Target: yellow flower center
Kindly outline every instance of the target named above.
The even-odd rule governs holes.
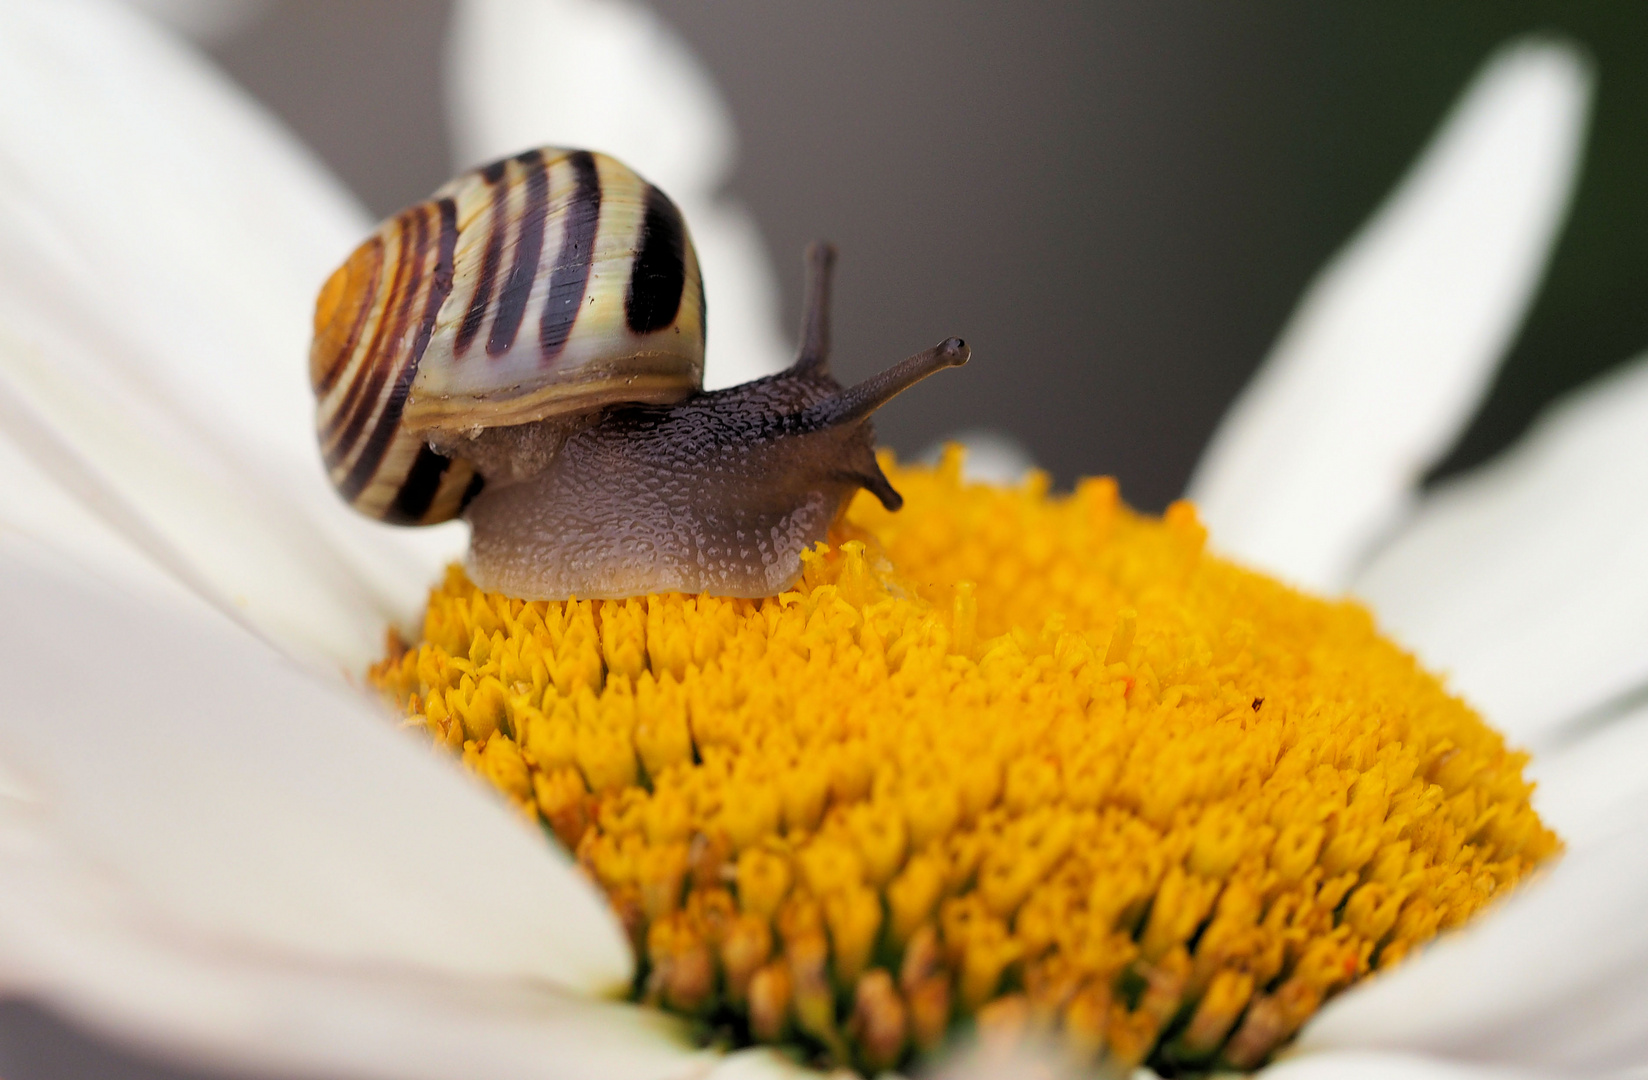
[[[455,567],[432,594],[420,644],[396,647],[371,676],[408,716],[562,840],[610,898],[641,959],[637,998],[700,1019],[715,1038],[786,1043],[869,1071],[897,1065],[969,1022],[997,1046],[1049,1035],[1085,1062],[1170,1069],[1258,1066],[1331,995],[1467,918],[1559,848],[1529,805],[1522,756],[1378,631],[1362,606],[1314,599],[1209,554],[1192,506],[1176,503],[1160,520],[1128,511],[1110,479],[1084,480],[1070,496],[1049,496],[1044,476],[1013,490],[963,483],[957,450],[936,469],[886,467],[907,503],[897,515],[862,494],[791,593],[757,601],[663,595],[617,602],[528,603],[477,591]]]

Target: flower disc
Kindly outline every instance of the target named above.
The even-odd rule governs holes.
[[[964,483],[956,450],[936,469],[885,467],[907,503],[894,515],[862,492],[793,592],[758,601],[664,595],[621,601],[528,603],[477,591],[456,568],[433,593],[419,644],[396,649],[372,676],[405,713],[561,839],[612,900],[642,959],[638,998],[701,1019],[713,1038],[787,1043],[870,1071],[897,1066],[969,1020],[998,1045],[1049,1035],[1083,1062],[1171,1069],[1259,1066],[1331,995],[1470,916],[1559,848],[1530,806],[1522,756],[1389,639],[1357,603],[1320,601],[1207,553],[1193,507],[1179,503],[1158,519],[1127,510],[1110,479],[1084,480],[1070,496],[1051,496],[1041,475],[1014,490]]]

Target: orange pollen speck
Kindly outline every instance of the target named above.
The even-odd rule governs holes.
[[[456,567],[433,593],[419,643],[395,647],[371,677],[409,718],[561,839],[610,898],[641,960],[635,995],[739,1039],[787,1043],[870,1072],[903,1064],[971,1016],[990,1047],[1051,1035],[1080,1060],[1110,1067],[1256,1068],[1330,996],[1469,917],[1559,849],[1530,806],[1522,756],[1377,629],[1359,604],[1317,600],[1209,554],[1193,507],[1179,502],[1158,519],[1129,511],[1110,479],[1083,480],[1069,496],[1050,496],[1041,474],[1012,490],[963,482],[956,449],[937,469],[884,467],[907,503],[896,515],[861,493],[791,592],[760,601],[662,595],[617,602],[530,603],[478,592]]]

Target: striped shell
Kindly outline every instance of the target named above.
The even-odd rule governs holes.
[[[317,301],[309,370],[317,401],[317,429],[329,477],[343,498],[368,516],[399,524],[431,524],[456,517],[482,484],[472,465],[431,450],[429,437],[525,423],[620,402],[671,403],[701,388],[705,324],[703,291],[696,255],[677,208],[665,195],[621,163],[597,152],[543,148],[488,165],[451,181],[432,197],[384,222],[327,281]]]

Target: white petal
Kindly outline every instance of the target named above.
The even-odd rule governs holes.
[[[263,451],[316,461],[307,362],[311,312],[320,283],[371,225],[354,202],[268,115],[197,55],[123,7],[88,0],[10,1],[0,12],[0,211],[4,212],[0,277],[11,323],[25,326],[26,302],[61,320],[95,314],[97,326],[81,336],[105,339],[161,393],[214,430]]]
[[[176,426],[175,411],[145,408],[141,393],[124,393],[107,383],[64,377],[77,355],[70,347],[41,347],[19,340],[0,324],[0,425],[45,473],[111,529],[182,583],[298,660],[339,677],[357,676],[380,653],[387,611],[335,553],[302,531],[303,515],[280,516],[281,505],[248,483],[246,472],[228,468]],[[70,541],[49,536],[46,541],[65,545]]]
[[[268,6],[267,0],[124,0],[129,4],[199,42],[214,43],[228,39],[249,26]]]
[[[1644,358],[1554,406],[1512,451],[1490,465],[1441,488],[1354,582],[1354,590],[1373,604],[1385,625],[1431,664],[1450,670],[1452,684],[1516,742],[1537,745],[1565,722],[1648,681],[1648,439],[1648,360]]]
[[[0,474],[6,477],[4,500],[0,500],[0,554],[36,565],[51,565],[72,576],[84,576],[161,605],[198,603],[173,577],[165,573],[48,476],[8,438],[0,434]]]
[[[607,152],[626,162],[668,193],[682,211],[699,253],[710,310],[706,386],[727,386],[778,370],[787,365],[790,350],[778,328],[774,276],[756,227],[740,206],[719,194],[730,172],[735,138],[732,122],[711,78],[681,40],[649,9],[621,0],[460,0],[455,9],[448,62],[450,113],[460,164],[469,166],[535,145],[580,146]]]
[[[740,384],[781,370],[791,363],[793,348],[778,330],[779,297],[775,277],[756,223],[741,205],[726,199],[677,200],[691,230],[705,284],[708,326],[704,388],[715,389]]]
[[[355,964],[207,939],[127,903],[112,904],[88,897],[87,876],[48,850],[28,864],[17,854],[15,837],[0,837],[8,888],[0,898],[0,970],[11,993],[27,993],[94,1032],[180,1066],[292,1076],[443,1080],[459,1075],[477,1080],[628,1078],[650,1080],[699,1077],[711,1064],[706,1055],[689,1050],[679,1026],[639,1008],[584,999],[516,980],[480,979],[383,963]]]
[[[140,526],[139,546],[296,654],[355,671],[376,650],[385,620],[409,618],[428,582],[461,545],[461,535],[418,537],[359,520],[331,493],[320,467],[306,367],[309,312],[318,283],[367,228],[358,209],[285,133],[198,57],[122,7],[85,0],[11,1],[0,8],[0,341],[0,376],[11,405],[1,423],[46,469],[118,530]]]
[[[735,136],[725,105],[707,71],[656,14],[640,5],[610,0],[462,0],[456,5],[449,37],[449,88],[454,137],[461,163],[466,167],[535,145],[551,132],[563,145],[582,146],[612,153],[672,193],[712,194],[730,175]]]
[[[0,651],[6,674],[0,716],[0,763],[13,798],[0,804],[0,873],[7,912],[0,916],[0,984],[65,985],[63,1004],[140,996],[131,1008],[189,1010],[206,990],[184,979],[169,1002],[158,985],[126,984],[127,971],[94,963],[100,952],[78,932],[142,937],[151,927],[166,948],[197,950],[205,964],[223,948],[235,964],[355,969],[367,977],[404,969],[454,979],[553,984],[581,992],[604,993],[626,985],[632,969],[626,940],[598,893],[535,828],[361,699],[296,671],[206,608],[159,610],[13,560],[0,558]],[[39,891],[10,888],[30,874]],[[38,926],[60,926],[56,937],[35,933]]]
[[[825,1074],[799,1065],[775,1050],[767,1048],[753,1048],[726,1055],[703,1080],[824,1080]]]
[[[1289,1058],[1261,1071],[1261,1075],[1268,1080],[1533,1080],[1542,1074],[1515,1068],[1491,1067],[1423,1056],[1350,1050],[1326,1053],[1308,1053]]]
[[[958,442],[964,449],[963,474],[966,479],[974,482],[1009,486],[1018,484],[1036,465],[1034,458],[1023,444],[1011,435],[991,429],[973,429],[956,434],[930,447],[916,458],[920,462],[935,464],[941,460],[945,445]]]
[[[1464,930],[1446,936],[1398,968],[1359,986],[1332,1002],[1305,1028],[1299,1044],[1301,1051],[1360,1048],[1434,1054],[1469,1060],[1585,1074],[1648,1065],[1648,886],[1648,799],[1638,798],[1619,811],[1622,827],[1606,840],[1568,853],[1559,863]]]
[[[1568,204],[1578,166],[1592,79],[1588,64],[1572,46],[1534,39],[1503,49],[1490,60],[1397,190],[1312,284],[1259,372],[1228,414],[1205,453],[1189,489],[1220,549],[1308,587],[1334,590],[1403,507],[1423,472],[1450,444],[1472,412],[1523,317]]]
[[[1592,846],[1630,824],[1629,807],[1648,801],[1648,705],[1641,705],[1570,744],[1535,756],[1527,773],[1537,784],[1533,802],[1542,818],[1572,850]]]

